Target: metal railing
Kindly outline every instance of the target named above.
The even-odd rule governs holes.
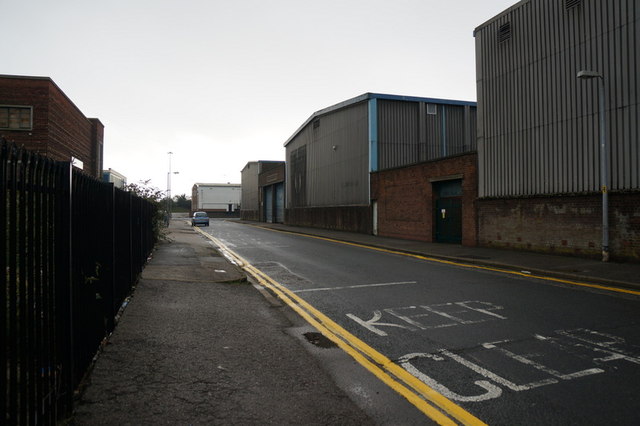
[[[104,338],[114,330],[116,314],[129,294],[155,243],[153,224],[156,208],[155,204],[74,170],[70,164],[53,161],[0,140],[0,191],[3,205],[0,209],[0,278],[3,290],[0,294],[0,313],[2,320],[0,330],[0,382],[2,386],[0,394],[0,423],[21,425],[52,424],[71,415],[73,408],[73,396]]]

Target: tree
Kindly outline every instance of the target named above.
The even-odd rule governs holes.
[[[124,187],[124,191],[132,192],[136,195],[142,198],[158,204],[159,208],[161,200],[165,197],[164,191],[150,185],[150,179],[146,180],[142,180],[137,183],[126,184]]]
[[[142,180],[137,183],[127,184],[124,186],[124,190],[133,193],[139,197],[144,199],[156,205],[156,213],[153,218],[153,230],[156,240],[165,237],[162,228],[168,226],[168,219],[167,212],[162,209],[162,202],[165,198],[165,192],[151,185],[150,186],[151,179],[146,180]]]
[[[175,197],[174,196],[174,201],[173,205],[179,209],[189,211],[191,207],[191,203],[190,199],[187,198],[186,194],[182,194]]]

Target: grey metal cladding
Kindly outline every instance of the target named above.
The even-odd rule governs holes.
[[[291,164],[287,165],[287,203],[287,207],[311,207],[357,205],[365,205],[369,203],[368,138],[368,105],[365,100],[314,118],[286,144],[287,158],[291,161],[292,152],[305,145],[306,159],[304,194],[294,191],[291,182],[292,173],[295,173]]]
[[[259,210],[259,193],[258,186],[259,162],[249,162],[242,171],[241,176],[242,187],[241,192],[241,209],[248,210]]]
[[[307,189],[306,185],[307,179],[307,158],[306,149],[307,145],[303,145],[291,150],[289,158],[289,163],[291,166],[290,178],[291,186],[291,207],[302,207],[306,206],[306,199]]]
[[[420,118],[419,114],[420,110],[418,102],[378,100],[378,150],[379,168],[383,170],[419,162],[420,158],[419,122]]]
[[[610,190],[640,190],[639,91],[640,56],[638,45],[640,38],[640,0],[532,0],[521,2],[475,30],[478,104],[477,140],[478,144],[479,194],[483,197],[518,196],[599,191],[599,169],[598,80],[580,80],[576,78],[578,70],[587,69],[603,73],[605,85],[607,136],[610,146]],[[499,42],[497,38],[501,26],[508,22],[510,26],[510,38]]]
[[[381,170],[399,167],[424,161],[433,160],[476,150],[475,133],[476,107],[467,105],[429,104],[423,102],[378,100],[378,126],[379,166]],[[427,112],[430,106],[435,107],[435,114]]]

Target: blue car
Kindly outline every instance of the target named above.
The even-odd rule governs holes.
[[[194,212],[191,222],[192,226],[196,226],[200,225],[209,226],[209,218],[206,212]]]

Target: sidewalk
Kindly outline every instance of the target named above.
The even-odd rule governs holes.
[[[306,348],[286,331],[293,326],[281,306],[272,304],[247,282],[243,273],[218,254],[210,242],[195,232],[185,220],[173,219],[169,229],[170,242],[161,243],[154,252],[114,333],[98,359],[75,411],[74,424],[79,425],[194,425],[217,424],[257,425],[269,424],[280,425],[295,424],[316,425],[339,424],[365,425],[373,423],[337,386]]]
[[[422,242],[382,237],[364,234],[259,222],[239,221],[239,223],[290,232],[316,236],[392,250],[457,262],[520,271],[526,271],[532,274],[602,285],[620,287],[640,291],[640,263],[632,263],[602,262],[598,260],[567,256],[542,254],[522,251],[479,247],[464,247],[460,245]]]

